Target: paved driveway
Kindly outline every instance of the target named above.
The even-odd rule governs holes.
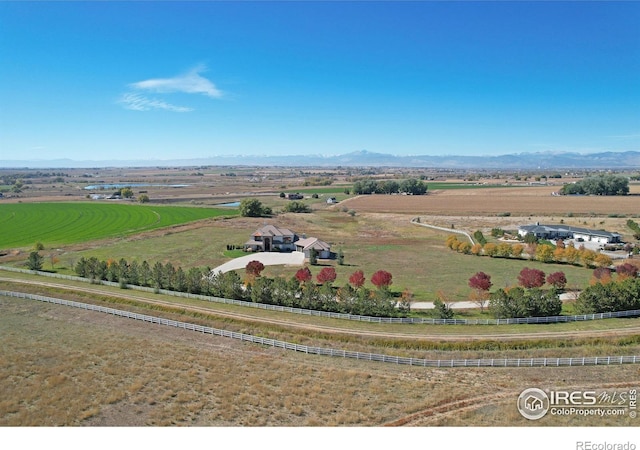
[[[233,270],[244,269],[249,262],[254,260],[259,261],[266,266],[271,265],[285,265],[302,266],[304,263],[304,254],[300,252],[280,253],[274,252],[259,252],[236,258],[211,270],[215,273],[220,272],[224,273]]]

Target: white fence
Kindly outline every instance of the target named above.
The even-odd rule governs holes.
[[[128,289],[150,292],[155,292],[178,297],[202,300],[211,302],[229,304],[260,309],[298,314],[375,323],[410,324],[455,325],[499,325],[522,324],[539,324],[562,323],[617,318],[640,317],[640,310],[619,311],[615,312],[580,315],[520,318],[498,319],[451,319],[378,317],[355,315],[297,308],[215,297],[133,285],[127,285]],[[46,272],[40,272],[4,266],[0,266],[0,270],[41,275],[48,277],[88,283],[92,281],[86,278]],[[115,287],[121,286],[118,282],[98,281],[94,283]]]
[[[83,303],[36,295],[6,291],[0,291],[0,295],[10,297],[34,300],[111,314],[117,316],[208,334],[230,338],[282,349],[311,354],[416,366],[433,367],[549,367],[636,364],[640,362],[640,356],[613,356],[562,358],[508,358],[431,360],[351,351],[302,345],[235,332],[208,327],[115,309]]]

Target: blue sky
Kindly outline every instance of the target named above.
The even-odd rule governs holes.
[[[636,2],[307,2],[199,2],[0,2],[0,159],[173,159],[232,155],[341,154],[361,150],[402,155],[492,155],[517,152],[560,151],[584,152],[640,150],[640,3]]]

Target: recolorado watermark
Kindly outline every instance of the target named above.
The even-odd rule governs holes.
[[[537,388],[527,388],[518,396],[517,407],[522,416],[530,420],[537,420],[547,415],[558,416],[608,417],[615,416],[637,418],[637,396],[638,390],[634,388],[623,390],[544,390]],[[607,448],[592,447],[588,450],[616,450],[616,447]]]
[[[576,441],[576,450],[636,450],[636,444],[628,441],[623,443],[619,442],[603,442],[581,441]]]

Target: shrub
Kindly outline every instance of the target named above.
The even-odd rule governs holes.
[[[480,230],[478,230],[474,232],[474,237],[477,242],[484,246],[487,243],[486,239],[483,234]]]
[[[298,201],[292,201],[286,205],[283,210],[286,212],[297,213],[307,213],[311,212],[311,208],[306,204],[302,202]]]
[[[434,308],[434,317],[438,319],[452,319],[454,315],[453,310],[440,299],[438,298],[433,302]]]

